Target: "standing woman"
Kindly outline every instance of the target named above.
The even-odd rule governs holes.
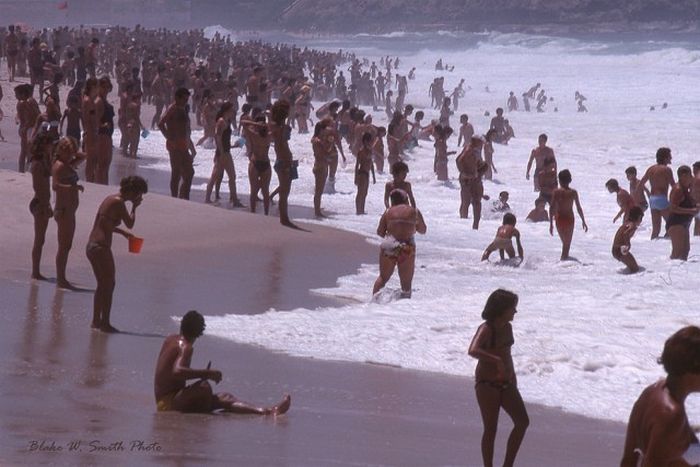
[[[98,125],[95,102],[98,92],[98,81],[94,78],[89,78],[85,83],[81,105],[81,119],[82,121],[84,150],[86,154],[85,176],[87,182],[96,182],[97,143]]]
[[[210,179],[207,185],[205,203],[211,203],[211,193],[215,183],[223,176],[224,170],[228,177],[229,184],[230,202],[234,207],[244,207],[237,197],[235,168],[231,154],[231,137],[232,131],[231,124],[235,114],[235,110],[232,102],[224,102],[216,116],[215,136],[216,148],[214,159],[214,165]]]
[[[329,174],[329,162],[332,157],[331,154],[335,145],[335,141],[333,135],[327,130],[327,121],[323,120],[316,123],[314,131],[314,135],[311,140],[314,159],[314,163],[312,171],[315,179],[314,194],[314,213],[316,217],[326,217],[322,214],[321,207],[321,200],[327,178]]]
[[[279,211],[281,224],[290,227],[296,227],[291,221],[288,214],[288,199],[291,189],[291,184],[293,179],[298,178],[297,169],[294,165],[291,151],[289,147],[288,141],[291,135],[291,128],[286,123],[290,109],[290,104],[283,100],[277,100],[271,109],[270,120],[268,124],[271,138],[273,142],[276,155],[276,161],[274,167],[278,177],[279,185]]]
[[[690,248],[690,235],[689,231],[690,225],[694,217],[699,211],[697,204],[698,200],[693,200],[690,190],[693,185],[694,179],[690,166],[683,165],[677,169],[678,179],[678,183],[672,187],[669,199],[670,203],[667,224],[668,233],[671,238],[672,250],[670,258],[675,259],[687,260]]]
[[[17,113],[16,120],[19,125],[18,131],[20,140],[19,171],[23,173],[25,169],[27,157],[30,156],[30,131],[35,125],[38,117],[41,113],[37,102],[32,96],[33,87],[28,84],[22,84],[15,87],[15,95],[17,99],[17,103],[16,107]]]
[[[272,170],[269,158],[269,151],[271,140],[269,133],[268,126],[265,121],[265,117],[261,115],[253,121],[247,119],[243,121],[243,133],[247,142],[246,147],[250,149],[249,159],[248,174],[250,186],[250,211],[254,213],[256,209],[257,197],[258,192],[262,190],[264,211],[265,215],[269,215],[270,195],[270,183],[272,174]]]
[[[39,280],[47,279],[40,273],[40,265],[44,242],[49,220],[53,214],[50,203],[51,191],[50,185],[51,161],[55,136],[46,130],[46,125],[35,136],[32,143],[30,165],[30,170],[34,192],[34,197],[30,203],[29,208],[34,220],[34,239],[32,251],[32,269],[31,278]]]
[[[205,89],[203,93],[202,101],[200,104],[200,118],[203,128],[203,136],[197,141],[196,146],[199,146],[203,144],[210,138],[215,138],[215,128],[219,118],[218,117],[216,106],[216,102],[209,89]]]
[[[142,201],[142,196],[148,192],[147,182],[139,176],[130,176],[122,179],[120,185],[120,193],[108,196],[101,204],[98,210],[86,249],[86,254],[90,262],[97,281],[97,287],[95,292],[94,301],[93,317],[91,327],[109,333],[120,332],[110,324],[110,317],[113,293],[115,285],[115,265],[111,249],[113,233],[118,233],[128,239],[134,235],[118,227],[123,222],[128,229],[133,228],[136,219],[135,211]],[[127,210],[126,202],[132,202],[131,212]]]
[[[110,80],[106,75],[99,79],[98,91],[98,95],[95,101],[95,106],[97,121],[96,156],[95,175],[95,182],[101,184],[108,185],[109,170],[112,159],[112,154],[113,148],[112,137],[114,130],[114,118],[115,114],[113,106],[107,101],[107,97],[113,88]]]
[[[77,141],[70,137],[62,137],[54,150],[56,158],[51,171],[53,189],[56,193],[54,210],[54,218],[57,224],[58,248],[56,256],[57,286],[61,288],[74,289],[66,277],[66,271],[68,256],[72,246],[76,225],[75,214],[79,204],[79,192],[84,192],[84,187],[78,183],[79,177],[76,169],[78,164],[83,160],[78,151]]]
[[[512,466],[529,423],[529,418],[521,396],[519,392],[510,349],[514,343],[511,323],[517,310],[518,296],[512,292],[497,288],[488,298],[482,314],[485,322],[479,326],[471,342],[468,353],[472,357],[478,359],[475,375],[475,385],[476,395],[484,426],[484,431],[481,442],[482,457],[484,466],[489,467],[493,465],[494,448],[499,412],[502,407],[511,418],[514,425],[508,440],[506,453],[503,466]]]
[[[493,174],[498,172],[497,171],[493,162],[493,158],[494,150],[492,142],[497,133],[495,129],[490,129],[486,134],[484,138],[484,142],[483,149],[484,160],[487,165],[486,170],[484,174],[484,178],[488,180],[493,180]]]

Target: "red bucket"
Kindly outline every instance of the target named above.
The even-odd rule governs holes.
[[[132,237],[129,237],[129,252],[137,254],[140,253],[143,245],[144,240],[145,239],[134,236],[130,236]]]

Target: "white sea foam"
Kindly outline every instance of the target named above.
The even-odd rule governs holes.
[[[424,52],[402,55],[401,72],[417,66],[416,81],[411,81],[408,101],[421,108],[430,105],[427,92],[437,57],[457,66],[453,73],[445,72],[447,88],[453,88],[463,76],[471,87],[452,120],[454,127],[465,108],[478,132],[485,132],[488,122],[483,112],[503,105],[510,89],[518,95],[538,81],[555,100],[544,114],[517,112],[508,115],[518,137],[508,146],[496,146],[495,163],[499,171],[495,183],[485,182],[486,193],[496,198],[500,190],[508,190],[521,229],[526,258],[520,269],[480,263],[480,254],[493,236],[499,220],[484,220],[479,231],[470,230],[471,222],[458,219],[459,192],[451,156],[449,168],[454,182],[445,184],[436,181],[432,171],[433,149],[426,142],[411,155],[409,178],[428,226],[428,234],[419,238],[413,300],[393,300],[398,284],[394,278],[378,303],[370,303],[370,291],[378,270],[376,264],[365,265],[356,275],[340,278],[336,287],[315,291],[322,294],[354,299],[359,303],[341,308],[277,310],[254,316],[238,315],[235,303],[215,313],[232,313],[223,317],[207,316],[207,333],[292,354],[323,359],[377,362],[451,374],[471,375],[476,363],[465,354],[487,295],[498,286],[513,290],[522,297],[514,324],[516,344],[512,350],[521,389],[526,400],[600,418],[624,421],[640,389],[664,374],[656,361],[666,337],[682,326],[698,322],[695,300],[700,282],[698,257],[684,263],[669,261],[670,242],[649,240],[650,220],[648,216],[633,242],[632,251],[647,271],[636,275],[621,275],[622,266],[610,257],[611,240],[617,227],[611,220],[617,211],[615,200],[604,188],[604,181],[615,176],[625,187],[624,168],[635,164],[641,175],[659,146],[668,145],[674,150],[674,166],[697,161],[697,117],[700,100],[695,97],[700,75],[696,52],[682,49],[616,55],[585,51],[587,45],[574,41],[532,48],[522,46],[543,41],[520,36],[461,52]],[[561,167],[572,169],[573,187],[579,189],[590,231],[584,235],[578,220],[572,252],[581,262],[559,263],[560,241],[549,236],[548,226],[523,222],[536,197],[524,175],[528,154],[540,132],[547,132]],[[323,197],[324,208],[335,215],[323,224],[357,232],[378,243],[374,233],[383,205],[384,174],[370,189],[366,216],[355,216],[351,166],[340,171],[335,195]],[[293,186],[291,202],[311,206],[313,181],[309,137],[293,135],[291,146],[300,163],[300,178]],[[160,134],[152,133],[142,146],[144,154],[158,158],[155,168],[169,170]],[[209,176],[213,151],[202,150],[198,156],[197,175]],[[588,97],[589,114],[577,114],[573,94],[577,89]],[[691,400],[689,412],[693,422],[700,420],[700,405]],[[243,155],[236,155],[239,180],[246,180]],[[383,112],[376,112],[375,123],[385,123]],[[427,108],[429,119],[437,114]],[[389,53],[381,49],[375,58]]]

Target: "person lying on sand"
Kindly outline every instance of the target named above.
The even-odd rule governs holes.
[[[280,415],[286,413],[291,406],[291,397],[287,393],[277,405],[270,407],[259,407],[240,400],[229,393],[218,393],[214,394],[208,380],[218,383],[222,380],[222,372],[208,368],[200,370],[190,368],[194,342],[202,335],[205,328],[204,316],[193,310],[187,312],[182,318],[180,326],[180,334],[174,334],[167,337],[164,342],[157,361],[154,382],[154,391],[158,411],[175,411],[187,413],[209,413],[217,410],[241,414]],[[197,378],[196,382],[187,386],[186,381]]]

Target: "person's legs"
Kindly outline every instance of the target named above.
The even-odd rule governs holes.
[[[85,173],[85,177],[87,182],[96,182],[96,162],[97,158],[96,147],[96,140],[94,135],[86,135],[84,141],[84,146],[86,154]]]
[[[356,176],[357,192],[355,201],[356,207],[356,215],[361,215],[365,214],[365,202],[368,191],[369,179],[369,175],[363,174],[359,174]]]
[[[218,177],[222,175],[224,170],[221,163],[221,157],[216,157],[214,163],[214,164],[210,178],[207,184],[205,195],[205,203],[211,203],[211,196],[212,190],[216,181]]]
[[[529,423],[529,418],[521,396],[516,386],[511,385],[501,392],[501,405],[506,413],[510,416],[514,424],[514,426],[508,439],[506,453],[503,465],[505,467],[509,467],[513,466],[518,451],[523,439]]]
[[[259,185],[262,192],[263,199],[264,213],[265,215],[269,215],[269,210],[271,198],[270,191],[270,184],[271,180],[272,172],[271,168],[269,168],[259,175]]]
[[[106,332],[117,332],[119,331],[110,325],[110,317],[113,293],[115,286],[115,266],[111,250],[107,247],[100,245],[88,247],[87,254],[95,275],[97,283],[94,300],[94,306],[93,319],[91,327],[100,329]]]
[[[495,242],[491,242],[487,247],[482,255],[481,261],[487,261],[492,253],[497,249]]]
[[[671,259],[676,259],[687,260],[690,248],[689,227],[679,224],[671,226],[668,230],[669,235],[671,238],[672,246]]]
[[[472,203],[474,219],[473,220],[473,229],[478,231],[480,221],[482,204],[481,206],[481,197],[476,197],[472,195]]]
[[[394,271],[396,264],[395,258],[388,258],[380,249],[379,262],[379,276],[375,282],[372,293],[373,295],[383,288],[391,277]]]
[[[328,177],[328,169],[327,165],[313,170],[315,180],[314,195],[314,212],[316,217],[323,217],[321,210],[321,201],[327,177]]]
[[[485,467],[493,467],[494,446],[498,423],[498,419],[501,402],[501,390],[493,387],[486,383],[478,383],[475,388],[477,401],[481,414],[484,430],[481,441],[482,460]]]
[[[58,243],[58,248],[56,256],[57,286],[64,288],[73,288],[66,277],[66,272],[68,256],[71,249],[76,226],[75,212],[64,212],[57,219]]]
[[[209,413],[213,410],[214,402],[214,397],[212,389],[210,385],[207,381],[199,381],[179,391],[173,399],[172,408],[180,412],[187,413]]]
[[[468,182],[460,179],[460,196],[461,200],[460,207],[460,218],[468,218],[468,213],[469,207],[471,203],[471,193]]]
[[[656,239],[659,235],[661,227],[661,220],[662,218],[661,211],[655,209],[651,209],[652,225],[651,239]]]
[[[251,160],[248,167],[248,174],[250,189],[249,202],[250,200],[249,208],[251,213],[256,213],[257,194],[260,188],[258,176],[258,173]]]
[[[557,231],[562,242],[562,251],[561,260],[569,259],[570,247],[571,246],[574,228],[574,224],[573,221],[568,221],[568,219],[564,222],[557,222]]]
[[[191,187],[194,175],[193,161],[191,156],[185,151],[180,157],[181,168],[180,171],[182,178],[182,182],[180,186],[179,193],[179,198],[189,200]]]
[[[627,266],[631,273],[635,273],[639,272],[639,267],[634,256],[630,253],[620,255],[617,259]]]
[[[239,200],[237,195],[236,178],[236,174],[233,160],[230,154],[228,154],[223,157],[222,161],[223,169],[226,173],[228,178],[229,186],[229,199],[233,206],[238,207],[244,207]]]
[[[415,269],[415,253],[411,253],[398,260],[398,272],[402,291],[405,297],[406,298],[410,298],[412,291],[412,281]]]
[[[170,189],[172,197],[178,197],[178,191],[180,182],[181,174],[181,164],[179,160],[181,156],[180,152],[173,150],[168,150],[171,169]]]
[[[213,398],[212,410],[216,410],[220,409],[226,412],[241,414],[276,415],[280,415],[285,413],[289,410],[291,403],[291,399],[289,395],[285,395],[281,401],[277,405],[270,407],[260,407],[255,405],[238,399],[230,393],[217,393]]]
[[[291,188],[291,179],[290,168],[288,167],[277,171],[279,183],[279,202],[278,206],[281,224],[287,226],[294,226],[289,217],[288,212],[288,198]]]
[[[47,279],[40,274],[40,265],[45,237],[49,221],[49,217],[43,208],[37,207],[33,214],[34,218],[34,239],[32,251],[32,270],[31,277],[34,279],[43,280]]]
[[[95,170],[95,182],[108,186],[109,170],[112,158],[112,153],[113,149],[112,144],[112,139],[110,135],[99,135],[98,137],[96,165]]]
[[[19,172],[24,173],[26,169],[26,163],[28,151],[28,147],[29,145],[28,140],[27,131],[20,130],[20,143],[19,166]]]

